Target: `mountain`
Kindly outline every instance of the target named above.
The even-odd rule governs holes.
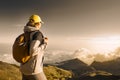
[[[84,63],[78,59],[76,58],[77,59],[73,59],[61,62],[57,64],[57,67],[63,68],[64,69],[69,70],[73,72],[75,76],[78,76],[84,73],[91,71],[93,71],[93,68]]]
[[[76,50],[73,55],[72,57],[77,58],[83,62],[88,65],[91,65],[95,58],[92,52],[89,50],[85,48],[81,48],[77,50]]]
[[[94,61],[91,66],[95,68],[97,70],[101,70],[109,72],[113,74],[114,75],[120,75],[120,58],[118,58],[110,61],[102,62],[98,62]]]
[[[104,62],[100,63],[101,62],[95,62],[90,66],[88,66],[88,65],[84,63],[80,60],[76,58],[77,59],[73,59],[61,62],[56,64],[57,66],[58,67],[71,71],[74,73],[73,78],[69,79],[70,80],[120,80],[120,74],[119,76],[120,72],[119,67],[120,59],[117,59],[113,61]],[[115,65],[116,66],[114,70],[114,67],[111,65]],[[113,74],[113,72],[116,73],[116,74]],[[116,75],[117,73],[119,75]]]

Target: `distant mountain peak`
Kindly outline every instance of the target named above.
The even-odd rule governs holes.
[[[71,70],[76,74],[81,74],[88,71],[93,71],[93,69],[89,66],[80,60],[76,58],[74,59],[73,59],[61,62],[57,65],[59,67],[67,70]]]
[[[75,59],[76,58],[77,58],[88,65],[91,65],[94,60],[95,57],[94,57],[93,53],[89,50],[85,48],[81,48],[77,50],[76,50],[73,55]]]

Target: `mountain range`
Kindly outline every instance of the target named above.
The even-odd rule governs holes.
[[[114,75],[120,75],[120,58],[116,58],[118,59],[111,60],[111,61],[99,62],[94,61],[91,66],[95,68],[97,70],[101,70],[109,72],[113,74]]]
[[[89,67],[88,65],[84,63],[80,60],[76,58],[77,59],[73,59],[65,61],[55,64],[56,66],[64,69],[72,71],[74,75],[72,79],[69,80],[120,80],[120,66],[119,68],[120,62],[120,58],[118,58],[114,60],[103,62],[98,62],[94,61]]]

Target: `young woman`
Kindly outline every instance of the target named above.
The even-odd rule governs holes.
[[[22,74],[22,80],[47,80],[45,75],[43,71],[43,62],[44,50],[46,47],[48,40],[47,38],[44,38],[43,34],[38,30],[41,28],[41,24],[43,23],[41,19],[38,15],[32,15],[29,19],[29,20],[25,27],[24,26],[24,31],[25,35],[29,36],[30,43],[29,46],[29,53],[31,57],[26,63],[20,65],[20,70]]]

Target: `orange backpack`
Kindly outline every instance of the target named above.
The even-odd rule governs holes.
[[[16,38],[16,39],[13,45],[12,49],[13,57],[17,62],[21,63],[25,63],[30,59],[29,50],[30,40],[28,41],[25,40],[25,33],[24,33],[20,35]]]

